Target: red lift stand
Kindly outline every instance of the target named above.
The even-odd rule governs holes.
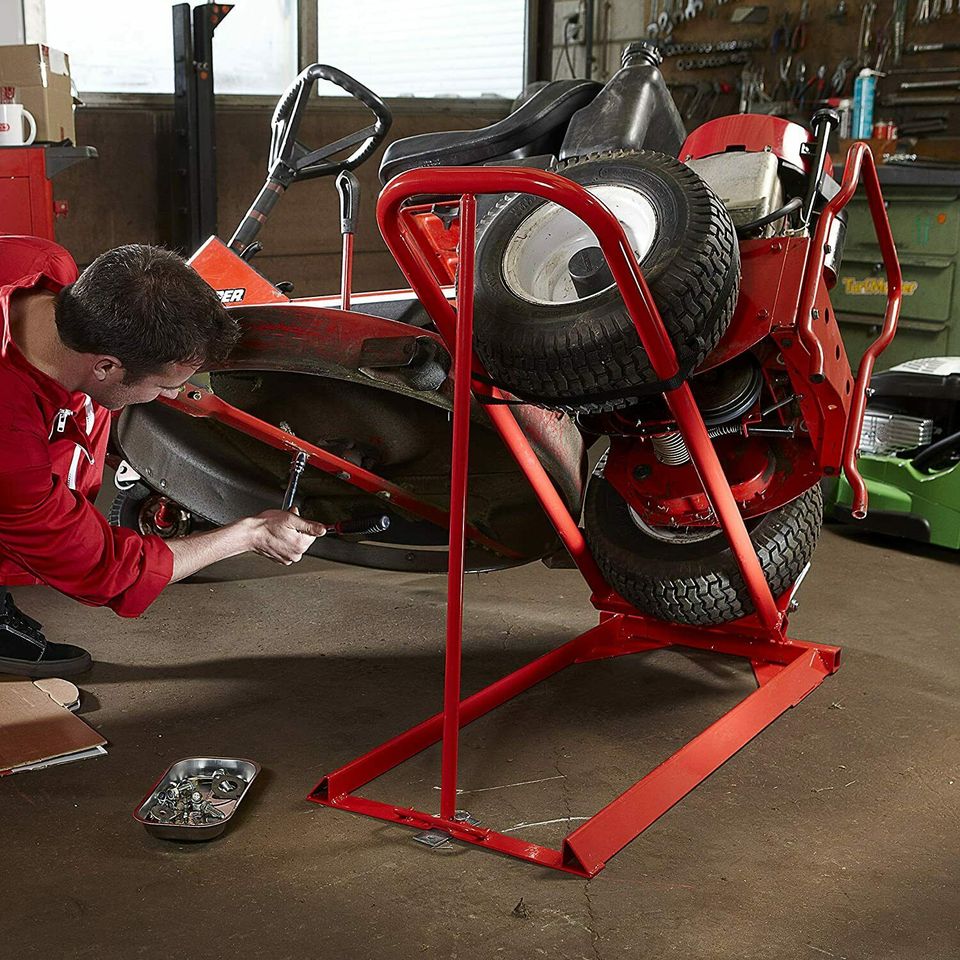
[[[583,188],[555,174],[526,168],[419,168],[397,176],[384,190],[378,204],[378,221],[385,241],[454,355],[455,388],[444,703],[442,712],[324,777],[308,797],[315,802],[427,831],[583,877],[596,876],[608,860],[786,710],[798,703],[839,667],[840,648],[786,638],[788,598],[774,600],[688,384],[665,393],[711,503],[732,546],[757,613],[721,627],[698,628],[660,622],[638,613],[611,590],[592,558],[576,519],[569,514],[507,405],[488,405],[488,412],[593,593],[592,602],[599,611],[600,624],[462,701],[460,685],[470,392],[503,398],[498,389],[486,385],[472,343],[476,194],[526,192],[557,203],[581,218],[595,233],[658,377],[666,382],[679,371],[675,353],[624,232],[613,214]],[[459,728],[569,665],[673,646],[683,646],[749,659],[759,688],[662,764],[565,837],[560,849],[553,849],[472,823],[456,810]],[[848,475],[855,476],[855,456],[869,379],[875,359],[894,335],[900,303],[900,272],[872,157],[864,144],[856,144],[848,156],[840,192],[824,209],[808,256],[803,291],[819,284],[823,266],[823,243],[833,218],[855,191],[862,170],[889,281],[888,304],[883,331],[861,361],[845,437],[845,462]],[[446,299],[403,221],[402,206],[411,196],[460,195],[460,251],[456,309]],[[357,796],[356,790],[438,741],[442,742],[440,815]]]

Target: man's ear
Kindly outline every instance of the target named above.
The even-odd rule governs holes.
[[[114,381],[123,377],[123,367],[119,360],[115,357],[107,356],[100,356],[95,362],[93,368],[93,374],[96,380],[100,382]]]

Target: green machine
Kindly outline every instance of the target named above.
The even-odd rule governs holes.
[[[889,348],[879,357],[879,371],[909,359],[960,355],[960,297],[953,296],[960,276],[960,170],[909,168],[882,166],[878,171],[903,273],[903,300],[897,335]],[[879,332],[886,303],[886,282],[865,197],[861,192],[847,207],[849,217],[842,267],[831,295],[850,361],[854,365]]]
[[[960,549],[960,298],[953,295],[960,276],[960,170],[882,168],[879,173],[903,273],[903,301],[897,336],[879,360],[867,408],[858,465],[869,492],[869,514],[864,521],[851,520],[851,489],[844,478],[832,480],[826,499],[834,518],[853,522],[865,529]],[[844,261],[832,297],[849,357],[853,366],[879,332],[886,303],[886,286],[865,198],[857,197],[848,205],[849,219]]]
[[[872,377],[872,393],[865,413],[858,467],[868,488],[869,504],[867,517],[860,521],[852,521],[850,507],[853,495],[845,478],[834,479],[825,497],[834,518],[858,523],[865,529],[960,549],[960,356],[909,361]]]

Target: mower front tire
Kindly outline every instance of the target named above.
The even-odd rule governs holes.
[[[594,476],[589,485],[585,505],[584,522],[587,540],[597,564],[612,587],[641,612],[664,621],[697,626],[715,625],[735,620],[755,611],[732,550],[722,530],[699,538],[693,529],[671,532],[644,526],[609,482],[601,476]],[[776,599],[789,591],[812,557],[823,519],[823,496],[818,484],[790,502],[763,515],[745,522],[764,574]]]

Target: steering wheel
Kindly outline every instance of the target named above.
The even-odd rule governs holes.
[[[380,97],[341,70],[327,65],[313,64],[302,72],[279,99],[272,118],[272,136],[268,169],[271,175],[285,176],[284,166],[293,173],[289,181],[312,178],[352,170],[369,158],[386,137],[392,122],[392,115]],[[317,80],[324,80],[335,84],[359,101],[371,111],[375,119],[373,124],[317,150],[310,151],[296,139],[309,97]],[[334,161],[329,158],[354,147],[359,147],[343,161]]]
[[[241,254],[249,247],[283,192],[293,182],[353,170],[371,156],[385,138],[392,123],[392,114],[381,98],[346,73],[329,65],[313,64],[301,72],[279,99],[271,121],[272,128],[267,180],[230,241],[230,248]],[[324,80],[339,86],[369,109],[374,117],[374,123],[317,150],[310,150],[296,139],[312,91],[317,80]],[[335,156],[353,148],[353,153],[341,160],[333,160]]]

